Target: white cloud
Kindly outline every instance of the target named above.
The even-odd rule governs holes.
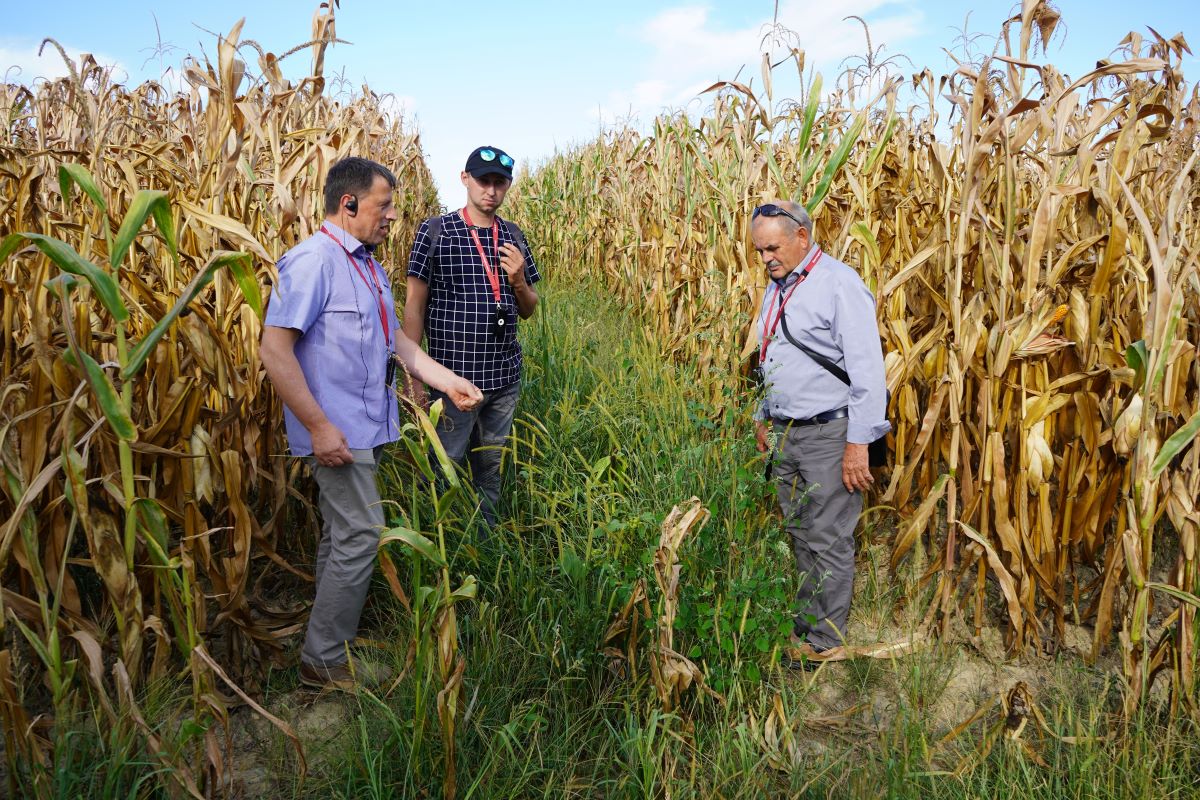
[[[745,27],[722,27],[712,19],[709,5],[681,5],[662,11],[642,24],[635,35],[646,47],[645,78],[628,89],[611,92],[601,107],[587,112],[605,123],[632,118],[649,119],[665,107],[678,108],[693,102],[699,92],[716,81],[734,79],[761,85],[760,66],[764,46],[776,62],[787,54],[793,43],[805,52],[805,65],[822,72],[828,87],[841,72],[843,59],[867,55],[867,46],[862,23],[846,17],[859,16],[867,21],[874,49],[886,44],[882,57],[899,52],[901,43],[918,33],[923,16],[912,0],[846,0],[836,3],[825,0],[781,0],[778,22],[795,36],[791,42],[768,37],[771,19]],[[781,77],[794,79],[794,71]]]
[[[47,42],[39,56],[39,42],[7,40],[0,43],[0,80],[30,85],[40,79],[51,80],[69,75],[67,67],[57,49]],[[113,67],[117,78],[122,81],[128,80],[129,72],[118,60],[100,53],[91,52],[96,62],[103,66]],[[78,67],[82,54],[89,52],[63,44],[63,49]]]

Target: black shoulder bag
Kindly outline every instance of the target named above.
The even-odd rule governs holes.
[[[780,320],[784,336],[793,345],[847,386],[851,385],[850,378],[846,372],[828,359],[820,355],[801,343],[790,334],[786,320],[786,314],[781,314]],[[887,462],[887,444],[885,435],[868,444],[868,462],[870,467],[874,468],[884,466]],[[890,402],[890,392],[886,392],[885,398],[885,411]]]

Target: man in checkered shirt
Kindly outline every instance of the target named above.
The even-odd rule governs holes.
[[[483,390],[483,401],[469,411],[461,411],[447,401],[437,429],[443,447],[456,463],[468,458],[484,518],[490,527],[496,524],[502,450],[510,434],[521,381],[522,355],[516,332],[518,318],[528,319],[536,310],[538,296],[533,286],[540,278],[533,256],[518,226],[496,215],[512,182],[513,160],[501,149],[487,146],[473,150],[460,177],[467,192],[466,205],[458,211],[422,222],[409,256],[403,332],[416,343],[426,336],[429,356]],[[434,390],[431,399],[445,398],[444,393]]]

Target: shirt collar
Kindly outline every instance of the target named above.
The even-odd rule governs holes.
[[[816,242],[812,242],[809,249],[799,263],[795,265],[791,271],[782,279],[771,279],[776,285],[782,289],[788,288],[796,282],[799,278],[800,268],[810,257],[813,253],[814,249],[819,246]]]
[[[337,242],[344,246],[349,253],[356,255],[370,255],[370,250],[352,235],[339,226],[328,220],[322,222],[322,227],[329,231]]]

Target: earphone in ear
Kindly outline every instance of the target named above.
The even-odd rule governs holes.
[[[357,197],[351,196],[349,200],[347,200],[344,206],[347,212],[352,216],[357,213],[358,203]]]

